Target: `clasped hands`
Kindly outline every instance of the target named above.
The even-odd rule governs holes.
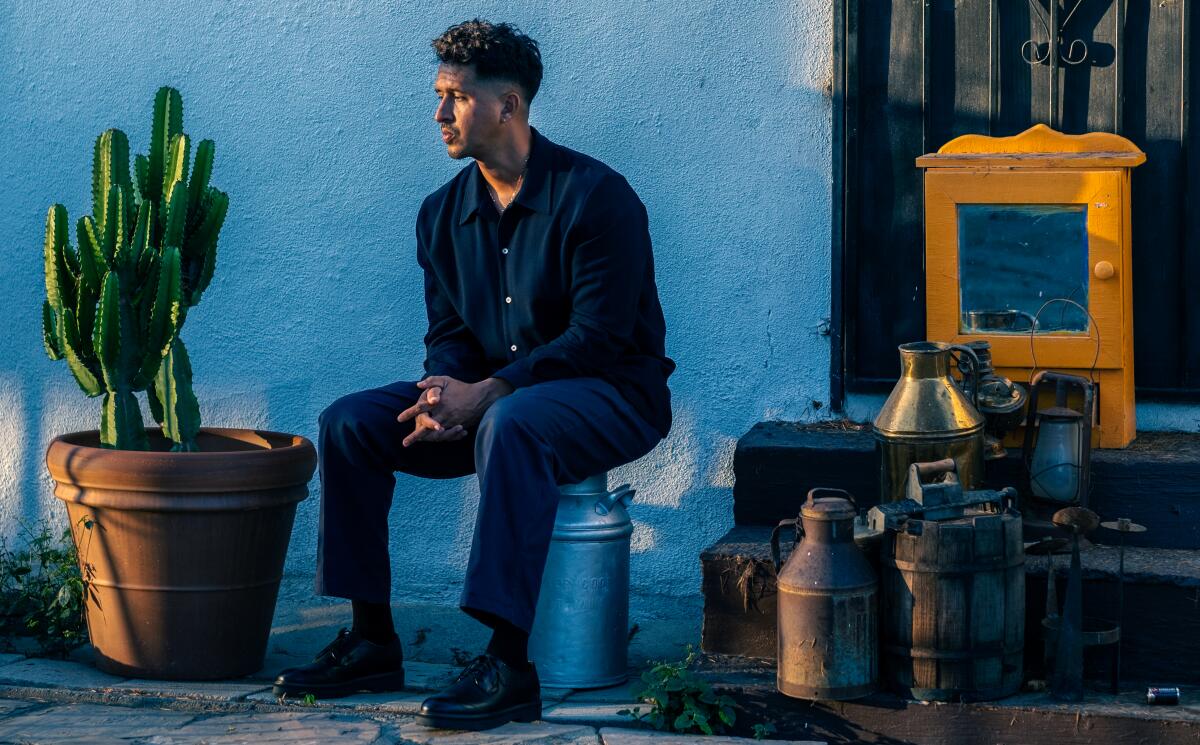
[[[499,398],[512,392],[512,386],[502,379],[491,378],[475,383],[468,383],[446,376],[430,376],[415,384],[423,391],[415,404],[399,414],[396,420],[403,422],[414,420],[414,431],[403,440],[403,446],[408,447],[417,442],[451,442],[463,439],[468,435],[468,428],[473,427],[480,421],[488,408]]]

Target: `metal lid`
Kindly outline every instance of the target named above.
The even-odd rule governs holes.
[[[853,519],[857,516],[857,507],[851,495],[846,490],[826,488],[816,488],[809,491],[807,498],[801,509],[801,517],[808,519],[830,521]],[[822,497],[815,496],[822,493],[829,495]]]
[[[560,492],[564,495],[574,495],[601,494],[608,491],[607,484],[607,479],[608,473],[606,471],[593,475],[576,484],[560,485]]]

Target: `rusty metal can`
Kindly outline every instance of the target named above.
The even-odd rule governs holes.
[[[811,489],[797,520],[784,520],[772,533],[772,552],[777,574],[778,598],[777,688],[787,696],[812,700],[847,700],[870,695],[876,688],[878,664],[877,613],[879,584],[874,568],[853,541],[857,507],[850,494],[842,489]],[[781,565],[781,531],[791,527],[794,547],[785,563]]]
[[[1176,705],[1180,703],[1180,689],[1177,687],[1148,687],[1146,695],[1146,700],[1149,705]]]

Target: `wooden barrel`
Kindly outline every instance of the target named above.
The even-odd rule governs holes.
[[[1022,683],[1024,634],[1025,584],[1021,518],[1018,513],[1012,512],[974,515],[946,521],[909,520],[900,532],[886,531],[881,552],[882,615],[880,630],[882,645],[882,673],[884,683],[903,695],[930,701],[973,701],[995,699],[1016,693]]]

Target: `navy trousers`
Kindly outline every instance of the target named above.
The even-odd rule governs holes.
[[[477,473],[480,486],[480,502],[460,605],[469,613],[484,611],[527,631],[532,625],[559,497],[558,485],[572,483],[642,457],[662,438],[610,384],[595,378],[574,378],[522,387],[495,402],[467,438],[453,443],[417,443],[405,449],[400,442],[413,431],[413,422],[398,423],[395,416],[415,402],[422,391],[409,381],[345,395],[322,412],[319,419],[319,470],[322,488],[316,581],[317,594],[383,603],[389,601],[391,582],[387,522],[397,471],[429,478],[452,478]]]

